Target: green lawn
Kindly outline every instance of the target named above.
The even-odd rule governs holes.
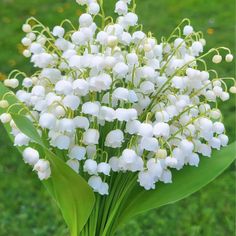
[[[233,164],[227,171],[212,183],[194,195],[173,205],[166,206],[139,216],[127,223],[126,227],[119,232],[116,236],[235,236],[235,169]],[[65,236],[69,234],[57,209],[47,193],[30,169],[23,162],[20,156],[12,146],[1,126],[0,129],[0,236]],[[152,31],[157,38],[168,34],[183,18],[189,17],[197,30],[202,30],[206,36],[208,47],[219,46],[223,45],[235,49],[234,38],[235,31],[234,24],[234,0],[137,0],[140,19],[144,24],[146,31]],[[15,68],[20,69],[29,73],[32,69],[31,65],[19,53],[21,49],[19,42],[23,36],[21,29],[22,24],[28,16],[34,15],[45,24],[52,26],[58,23],[66,17],[76,23],[78,16],[81,12],[74,0],[0,0],[0,23],[1,27],[0,42],[0,70],[1,76],[5,75]],[[228,104],[222,106],[225,116],[226,127],[231,141],[235,140],[235,101],[233,97]],[[223,63],[214,67],[223,75],[233,76],[235,73],[233,64]],[[112,12],[114,0],[105,0],[107,12]]]

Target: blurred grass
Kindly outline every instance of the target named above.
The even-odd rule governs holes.
[[[127,224],[117,235],[123,236],[235,236],[235,169],[233,164],[227,171],[212,183],[197,193],[188,198],[177,203],[154,210],[137,217]],[[24,164],[20,156],[12,146],[2,127],[0,127],[0,236],[66,236],[68,233],[60,214],[48,195],[29,167]],[[223,45],[232,48],[235,55],[235,20],[234,16],[235,4],[234,0],[155,0],[137,0],[138,5],[137,10],[146,32],[152,31],[157,38],[168,35],[171,31],[183,18],[189,17],[197,30],[202,30],[206,36],[207,42],[207,47],[219,46]],[[20,55],[21,50],[20,41],[23,36],[21,26],[26,18],[33,15],[45,24],[51,27],[67,17],[75,23],[82,11],[75,3],[75,0],[0,0],[0,23],[1,27],[0,42],[0,80],[15,67],[30,74],[32,67],[29,62]],[[235,140],[235,101],[233,97],[229,102],[220,107],[224,113],[226,127],[231,141]],[[222,63],[216,66],[212,65],[222,75],[236,76],[233,64]],[[111,13],[115,0],[105,0],[106,11]]]

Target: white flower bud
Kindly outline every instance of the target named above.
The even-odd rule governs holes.
[[[88,10],[89,14],[93,15],[97,15],[99,13],[100,9],[100,7],[98,3],[94,2],[90,3],[88,6]]]
[[[113,47],[117,46],[118,42],[118,38],[116,36],[110,35],[112,36],[108,36],[107,41],[107,45],[112,48],[115,48]]]
[[[80,26],[83,27],[89,27],[93,22],[92,16],[89,14],[85,13],[81,15],[79,19]]]
[[[129,12],[129,13],[125,15],[124,20],[126,25],[127,24],[129,26],[134,26],[136,25],[138,21],[138,17],[135,13]]]
[[[65,31],[63,27],[59,26],[55,26],[53,29],[53,30],[52,34],[56,37],[62,38],[64,35]]]
[[[222,56],[218,54],[216,55],[214,55],[212,59],[212,61],[213,63],[218,64],[222,61]]]
[[[21,43],[26,47],[30,46],[32,42],[29,38],[25,37],[21,40]]]
[[[0,121],[4,124],[9,123],[12,119],[11,115],[8,113],[4,113],[0,115]]]
[[[183,30],[183,34],[186,36],[187,36],[193,33],[193,27],[190,25],[186,25]]]
[[[85,162],[83,167],[84,171],[91,175],[95,174],[96,176],[97,172],[97,163],[96,161],[91,159],[87,159]]]
[[[97,35],[97,36],[96,40],[102,45],[106,45],[108,40],[108,33],[103,31],[100,31]]]
[[[83,135],[83,143],[87,145],[96,144],[98,144],[99,137],[99,133],[98,130],[94,129],[88,129],[88,131],[87,129]]]
[[[104,162],[102,162],[98,164],[97,168],[97,172],[100,173],[101,173],[108,176],[110,175],[110,172],[111,168],[109,164]]]
[[[7,87],[13,88],[14,89],[18,87],[19,85],[19,81],[16,79],[8,79],[4,80],[4,85]]]
[[[163,159],[167,157],[167,153],[166,149],[159,149],[156,153],[156,157],[162,159]]]
[[[230,87],[230,91],[229,89],[230,93],[236,94],[236,86],[234,86]]]
[[[225,58],[226,62],[232,62],[234,58],[232,54],[227,54]]]
[[[118,130],[113,130],[108,133],[105,140],[105,146],[114,148],[118,148],[122,146],[122,144],[124,141],[124,135],[122,131],[117,129]]]
[[[23,153],[22,153],[25,164],[26,163],[32,166],[33,166],[37,163],[39,159],[39,155],[38,151],[32,148],[28,147],[25,149],[24,149]]]
[[[127,4],[123,1],[122,2],[121,0],[117,2],[115,8],[115,12],[120,15],[124,15],[127,14],[128,10],[128,8]]]
[[[9,105],[9,104],[7,100],[0,100],[0,108],[6,109]]]
[[[28,24],[24,24],[22,27],[23,32],[28,33],[30,33],[32,30],[31,26]]]
[[[225,101],[229,100],[230,97],[228,92],[222,92],[222,95],[221,93],[220,97],[222,101]]]

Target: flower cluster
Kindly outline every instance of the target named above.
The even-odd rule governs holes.
[[[40,69],[31,76],[26,76],[23,72],[14,71],[3,84],[15,90],[21,84],[21,88],[16,90],[15,95],[29,110],[28,116],[33,122],[40,133],[46,135],[48,144],[56,153],[60,153],[72,169],[84,177],[95,192],[104,195],[108,194],[110,177],[115,172],[133,172],[141,186],[147,190],[155,188],[157,182],[172,183],[171,169],[181,170],[185,165],[198,166],[200,155],[210,157],[213,149],[219,149],[228,143],[221,112],[218,108],[218,100],[226,101],[230,98],[225,80],[233,80],[234,85],[229,89],[232,93],[236,92],[234,78],[220,78],[216,71],[208,69],[204,58],[213,54],[212,62],[221,63],[224,52],[226,62],[231,62],[233,57],[229,49],[222,47],[212,49],[204,53],[205,41],[201,32],[196,32],[186,18],[177,26],[168,39],[163,37],[160,42],[150,33],[146,34],[138,23],[138,16],[134,13],[135,3],[131,7],[131,0],[119,0],[114,8],[118,16],[115,20],[104,15],[102,1],[90,0],[77,0],[78,4],[86,6],[87,12],[79,16],[79,28],[75,27],[69,20],[65,20],[51,31],[34,18],[30,18],[22,27],[26,35],[21,41],[25,48],[23,55],[30,58],[34,66]],[[49,161],[39,158],[39,152],[32,147],[30,138],[19,131],[11,117],[7,97],[0,100],[0,107],[9,109],[0,118],[3,123],[10,122],[15,145],[26,147],[23,153],[24,161],[32,166],[41,180],[48,178],[51,174]],[[95,23],[97,18],[101,18],[101,27]],[[70,27],[67,33],[65,27]]]

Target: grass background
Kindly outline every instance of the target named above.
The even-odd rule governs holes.
[[[209,185],[190,197],[175,204],[169,205],[137,217],[131,221],[116,235],[119,236],[235,236],[235,169],[233,164],[228,170]],[[24,164],[20,156],[12,146],[3,129],[0,126],[0,236],[67,236],[68,232],[60,214],[47,193],[29,167]],[[202,30],[206,36],[208,47],[219,46],[223,45],[232,48],[235,55],[235,19],[234,15],[235,9],[235,0],[228,0],[137,0],[138,5],[137,10],[146,31],[152,31],[157,38],[168,35],[171,31],[183,18],[189,17],[197,30]],[[17,68],[30,74],[32,66],[20,54],[22,48],[19,43],[22,37],[21,26],[27,17],[34,16],[47,25],[51,27],[67,17],[76,23],[82,9],[75,4],[75,0],[0,0],[0,23],[1,27],[0,40],[0,78],[3,79],[12,69]],[[229,102],[221,106],[224,114],[226,127],[231,141],[235,140],[235,101],[233,97]],[[223,75],[235,76],[234,65],[223,63],[217,66],[211,65]],[[112,13],[115,0],[105,0],[106,12]]]

